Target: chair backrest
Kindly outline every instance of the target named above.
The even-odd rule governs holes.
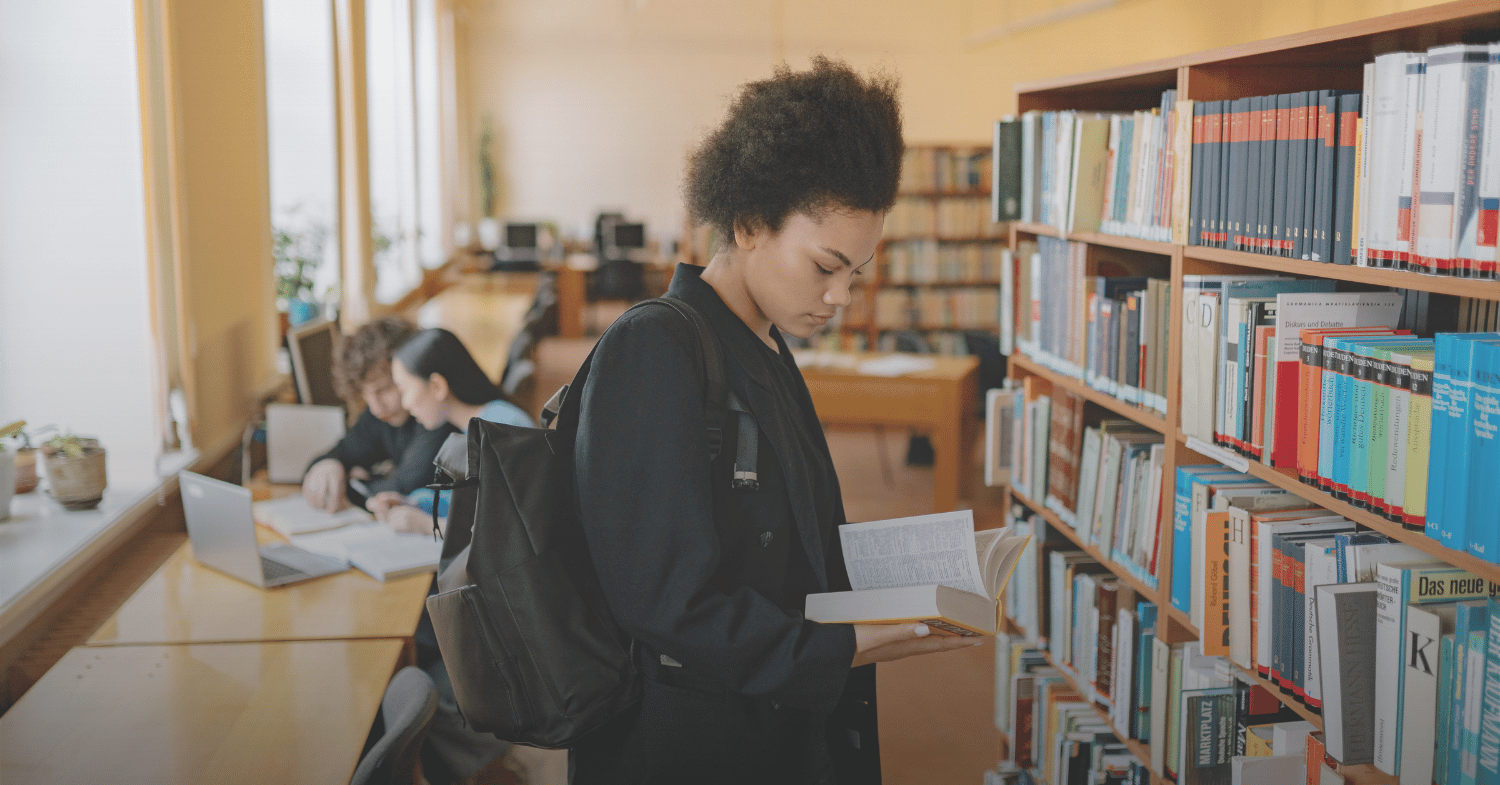
[[[421,747],[434,718],[438,703],[437,691],[430,677],[419,668],[408,666],[398,671],[386,688],[381,704],[381,715],[385,729],[384,735],[375,743],[360,761],[351,780],[351,785],[389,785],[411,783]]]

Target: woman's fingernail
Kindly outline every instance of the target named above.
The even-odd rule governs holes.
[[[929,634],[930,630],[928,626],[924,624],[916,624],[913,629],[914,634],[918,637],[924,637]]]
[[[986,641],[982,638],[977,638],[979,639],[974,640],[971,645],[976,646],[982,645]]]

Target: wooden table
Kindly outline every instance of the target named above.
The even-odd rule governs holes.
[[[385,638],[409,639],[415,631],[432,578],[430,574],[414,575],[382,583],[355,569],[275,589],[260,589],[203,566],[192,557],[190,543],[185,542],[158,571],[86,642],[88,646]],[[261,527],[257,531],[263,540],[276,537]]]
[[[388,682],[402,653],[401,640],[375,640],[92,648],[74,648],[0,718],[0,769],[6,782],[23,783],[272,783],[348,783]]]
[[[802,370],[820,420],[826,424],[909,428],[930,434],[934,451],[934,512],[947,512],[957,508],[963,479],[969,475],[970,451],[977,436],[978,380],[978,358],[969,357],[920,356],[933,362],[931,369],[893,377],[862,374],[857,371],[857,363],[886,356],[872,353],[839,354],[851,368],[804,364]]]

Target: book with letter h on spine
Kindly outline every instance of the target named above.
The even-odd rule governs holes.
[[[998,599],[1031,536],[1016,534],[1004,528],[975,532],[972,510],[841,525],[840,532],[845,562],[853,591],[809,594],[805,608],[806,619],[826,623],[926,623],[935,634],[971,636],[994,635],[998,627]]]

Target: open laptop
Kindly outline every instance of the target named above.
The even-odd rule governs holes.
[[[252,497],[248,489],[183,470],[179,475],[186,522],[194,556],[202,564],[258,587],[271,588],[348,570],[347,565],[326,559],[286,543],[258,545],[252,513]]]

